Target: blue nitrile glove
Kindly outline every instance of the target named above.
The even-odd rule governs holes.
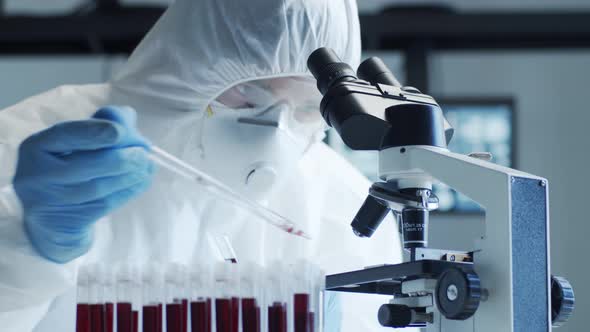
[[[93,238],[93,224],[99,219],[147,189],[151,182],[154,166],[147,153],[150,144],[138,132],[135,125],[136,119],[135,111],[127,107],[105,107],[96,112],[91,119],[87,120],[60,123],[27,138],[20,146],[18,162],[13,184],[24,210],[24,225],[31,243],[42,256],[54,262],[66,263],[84,254],[90,249]]]
[[[342,311],[340,295],[338,292],[330,291],[325,291],[325,295],[324,300],[325,300],[324,307],[325,318],[324,323],[324,332],[340,332],[342,325]]]

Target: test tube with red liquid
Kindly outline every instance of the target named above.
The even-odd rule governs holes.
[[[191,316],[191,324],[192,332],[212,332],[212,316],[213,310],[211,297],[199,297],[191,300],[190,308]]]
[[[116,301],[116,296],[115,281],[114,272],[112,269],[108,269],[103,266],[101,269],[103,272],[103,288],[104,310],[104,332],[114,332],[114,327],[115,323],[114,318],[115,313],[114,310],[114,304]]]
[[[294,293],[294,331],[297,332],[310,332],[309,327],[313,324],[309,321],[312,314],[309,305],[310,297],[309,293],[299,293]]]
[[[215,310],[216,332],[239,332],[240,305],[239,292],[239,272],[236,264],[224,262],[216,265],[215,278],[215,289],[217,292],[215,300]]]
[[[89,292],[89,278],[88,271],[86,267],[81,267],[78,273],[77,286],[77,299],[76,322],[76,332],[90,332],[90,315]]]
[[[241,267],[240,274],[241,312],[241,322],[242,332],[261,332],[262,326],[261,299],[263,298],[262,285],[262,268],[256,264],[252,263],[246,263]]]
[[[183,287],[184,274],[185,272],[182,266],[178,264],[168,264],[166,269],[165,278],[166,304],[166,332],[184,332],[186,322],[184,319],[186,316],[184,312],[185,307],[182,300],[185,295]]]
[[[289,274],[284,265],[280,262],[275,262],[271,264],[273,268],[266,271],[266,280],[264,292],[266,311],[266,331],[271,332],[288,332],[288,305],[289,299],[288,280]]]
[[[294,288],[293,301],[293,324],[294,332],[314,332],[319,329],[320,320],[319,313],[321,312],[320,307],[320,295],[324,287],[323,283],[324,275],[322,271],[315,265],[308,261],[300,261],[294,266],[293,275],[296,277],[293,283]]]
[[[103,273],[102,266],[95,264],[87,266],[88,276],[89,312],[90,310],[90,332],[104,332],[105,328],[105,311],[104,294]]]
[[[212,296],[213,282],[214,278],[212,269],[210,265],[194,265],[190,272],[189,283],[189,287],[191,295],[190,308],[190,319],[191,332],[212,332],[212,316],[213,312],[212,303]]]
[[[275,301],[268,306],[268,332],[287,332],[288,325],[287,302]]]
[[[163,332],[163,303],[165,298],[163,290],[164,283],[161,265],[156,263],[150,263],[145,266],[142,275],[142,322],[143,332]]]
[[[182,332],[189,332],[190,322],[189,308],[190,304],[190,280],[189,271],[186,266],[182,265],[181,267],[180,294],[179,298],[182,304],[182,313],[183,327]]]
[[[139,279],[138,272],[133,266],[123,265],[118,267],[116,279],[117,302],[115,306],[116,314],[116,322],[117,332],[136,332],[139,327],[138,295],[139,293]]]

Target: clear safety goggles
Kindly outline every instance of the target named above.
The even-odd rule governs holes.
[[[254,80],[237,84],[224,91],[216,100],[218,102],[229,108],[238,110],[243,109],[264,109],[278,104],[287,105],[299,122],[317,122],[319,114],[319,107],[322,96],[317,89],[315,80],[310,77],[300,76],[302,77],[289,76]]]

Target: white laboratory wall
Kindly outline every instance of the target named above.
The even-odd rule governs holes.
[[[95,56],[41,57],[9,57],[0,57],[0,110],[25,98],[34,95],[63,84],[75,84],[98,83],[104,81],[110,74],[111,70],[110,59],[105,57]]]
[[[554,52],[546,51],[526,52],[497,52],[441,53],[431,58],[431,93],[441,96],[485,96],[510,95],[515,97],[517,117],[516,136],[517,152],[516,161],[519,169],[545,177],[549,180],[551,217],[551,253],[553,273],[567,277],[575,287],[577,302],[576,312],[571,322],[559,330],[564,332],[587,331],[587,318],[590,314],[590,285],[587,281],[590,270],[585,254],[590,251],[590,224],[586,207],[590,182],[587,171],[590,160],[588,129],[590,121],[590,105],[588,101],[588,78],[590,74],[590,51],[567,51]]]

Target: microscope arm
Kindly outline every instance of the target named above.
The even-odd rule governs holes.
[[[482,286],[489,291],[488,301],[482,302],[474,317],[479,331],[549,331],[551,324],[550,298],[549,234],[548,185],[545,179],[532,175],[471,157],[450,152],[446,149],[424,146],[409,146],[401,148],[389,148],[380,152],[380,177],[386,181],[443,182],[479,203],[485,210],[485,230],[480,239],[476,239],[475,268],[481,279]]]

